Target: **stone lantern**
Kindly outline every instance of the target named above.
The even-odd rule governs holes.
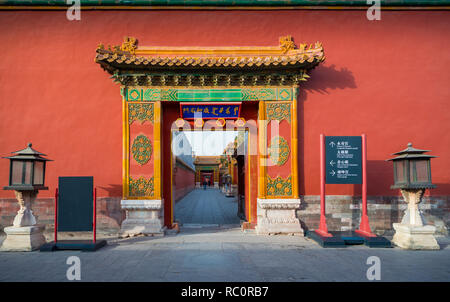
[[[393,227],[396,232],[392,241],[401,248],[410,249],[439,249],[439,245],[434,237],[435,227],[431,225],[424,225],[424,220],[419,210],[419,205],[426,189],[430,189],[436,187],[431,181],[430,159],[437,156],[423,154],[430,151],[413,148],[409,142],[407,148],[399,152],[392,154],[398,156],[389,160],[394,162],[394,184],[390,189],[400,189],[403,197],[408,206],[401,223],[394,223]]]
[[[226,174],[225,177],[226,188],[225,195],[227,197],[234,197],[233,191],[232,188],[232,176],[230,174]]]
[[[5,251],[31,251],[39,248],[46,241],[43,235],[44,225],[36,225],[36,220],[31,209],[31,205],[35,200],[39,190],[49,190],[44,186],[46,162],[51,160],[41,157],[46,155],[31,148],[33,144],[29,143],[25,149],[14,152],[12,153],[16,155],[4,158],[10,159],[10,164],[9,185],[3,188],[6,190],[14,190],[16,198],[20,206],[19,210],[13,221],[13,226],[3,228],[7,236],[2,245],[0,250]]]

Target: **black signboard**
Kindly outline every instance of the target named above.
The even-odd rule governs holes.
[[[362,140],[361,136],[326,136],[325,140],[326,158],[325,156],[326,170],[326,184],[362,184],[362,149],[361,151]]]
[[[93,179],[92,175],[87,177],[59,177],[58,222],[58,231],[93,231]]]

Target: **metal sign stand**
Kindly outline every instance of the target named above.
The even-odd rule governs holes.
[[[362,212],[360,224],[359,228],[355,232],[361,235],[368,237],[376,237],[376,235],[371,232],[368,215],[367,214],[367,160],[366,139],[366,135],[362,133]]]
[[[326,237],[332,237],[332,234],[328,233],[328,230],[326,222],[325,211],[325,169],[326,171],[325,164],[325,155],[324,140],[324,136],[322,133],[320,136],[320,186],[321,190],[320,197],[320,218],[319,229],[315,230],[315,232],[321,236]]]
[[[59,195],[58,188],[56,188],[55,193],[55,208],[54,217],[55,221],[54,234],[54,241],[49,243],[44,244],[39,250],[42,251],[69,250],[94,251],[106,245],[106,240],[96,241],[96,211],[97,193],[96,186],[93,191],[93,211],[92,215],[93,219],[92,224],[93,240],[62,240],[58,241],[58,201]]]
[[[330,182],[331,183],[362,183],[362,214],[359,229],[350,232],[340,231],[329,232],[326,223],[325,209],[326,207],[325,201],[326,169],[325,135],[321,134],[320,137],[320,185],[321,189],[320,200],[320,219],[319,228],[313,231],[308,231],[306,236],[318,242],[323,247],[344,247],[351,244],[365,244],[370,247],[391,247],[391,242],[383,237],[379,237],[371,232],[368,215],[367,214],[367,155],[366,134],[361,134],[361,149],[362,157],[361,161],[362,171],[362,181],[355,180]],[[337,173],[333,170],[329,173],[334,177]],[[333,159],[329,162],[333,166],[334,164]],[[356,174],[348,174],[354,176]]]

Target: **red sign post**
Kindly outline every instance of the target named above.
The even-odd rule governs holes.
[[[359,228],[355,232],[364,236],[373,237],[377,236],[371,232],[368,215],[367,214],[367,146],[366,135],[362,133],[362,213],[361,220]]]
[[[315,232],[324,237],[332,237],[332,236],[328,231],[326,222],[325,211],[325,144],[324,135],[320,133],[320,186],[321,190],[320,197],[320,220],[319,229],[316,229]]]
[[[348,244],[365,244],[370,247],[391,247],[390,241],[383,237],[377,236],[371,232],[367,210],[367,144],[366,135],[356,136],[325,136],[320,133],[320,221],[318,229],[307,232],[307,236],[319,243],[323,247],[342,247]],[[362,184],[362,211],[360,224],[358,229],[354,231],[337,231],[329,232],[327,226],[325,213],[326,207],[326,198],[325,189],[327,184]]]

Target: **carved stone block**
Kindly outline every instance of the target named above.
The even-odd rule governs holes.
[[[16,226],[6,227],[3,229],[7,236],[0,248],[0,251],[32,251],[40,248],[46,242],[45,238],[43,234],[45,226],[43,225],[33,225],[35,226],[14,227]]]
[[[257,234],[286,234],[299,235],[303,236],[304,232],[296,215],[296,211],[300,206],[300,199],[261,199],[257,198],[257,221],[256,230]]]
[[[126,219],[122,222],[121,229],[121,233],[124,235],[136,235],[140,234],[159,235],[164,235],[165,228],[163,219],[164,215],[164,204],[163,200],[121,200],[121,208],[126,211]]]

